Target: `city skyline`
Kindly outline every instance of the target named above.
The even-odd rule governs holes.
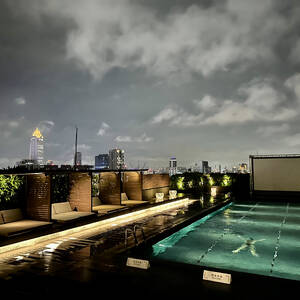
[[[0,1],[1,30],[0,69],[1,78],[0,99],[1,103],[0,122],[0,168],[13,165],[28,156],[28,141],[35,127],[39,127],[44,137],[44,160],[54,160],[61,164],[72,164],[74,157],[74,128],[78,125],[78,152],[82,153],[83,164],[92,164],[97,153],[105,153],[114,148],[124,149],[129,167],[146,164],[149,169],[168,165],[170,157],[176,157],[178,166],[192,166],[206,160],[212,165],[232,166],[247,162],[250,154],[262,154],[299,153],[300,139],[299,123],[300,101],[300,5],[296,0],[285,3],[277,0],[251,1],[230,0],[226,1],[179,1],[132,1],[126,0],[116,3],[104,0],[79,2],[67,1],[42,1],[30,0],[25,2],[17,1]]]
[[[206,173],[226,171],[230,172],[235,170],[236,171],[240,168],[248,170],[247,169],[247,163],[239,163],[238,165],[228,166],[224,166],[221,169],[221,165],[208,165],[215,163],[206,161],[200,161],[200,163],[185,165],[183,161],[180,161],[181,165],[179,165],[177,170],[177,158],[172,156],[169,160],[169,167],[165,165],[162,165],[154,169],[150,167],[149,170],[156,171],[161,170],[166,173],[173,175],[184,172],[193,171]],[[66,165],[73,165],[70,163],[58,163],[55,158],[49,159],[44,159],[44,138],[38,127],[36,127],[30,139],[29,150],[29,157],[24,156],[23,160],[16,162],[15,166],[6,166],[11,167],[29,164],[30,165],[34,164],[39,165],[56,165]],[[87,165],[94,165],[95,169],[143,169],[148,168],[144,162],[142,166],[140,166],[139,161],[137,166],[127,165],[125,158],[125,151],[122,149],[113,148],[115,149],[109,149],[108,153],[103,153],[95,156],[94,163],[86,164]],[[82,153],[77,151],[76,154],[76,159],[74,159],[73,164],[77,166],[82,166]],[[77,138],[78,128],[76,128],[76,142]],[[76,150],[76,143],[75,141],[74,155]],[[244,164],[246,167],[242,167]]]

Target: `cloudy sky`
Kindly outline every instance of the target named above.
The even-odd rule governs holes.
[[[190,166],[203,160],[228,166],[248,161],[250,154],[300,153],[300,0],[200,0],[196,1],[188,0],[50,0],[0,0],[0,142],[0,167],[12,165],[18,160],[28,157],[30,136],[37,125],[45,136],[45,158],[60,163],[71,162],[73,155],[75,125],[78,129],[79,149],[83,154],[84,163],[93,163],[95,155],[108,152],[110,148],[119,147],[125,150],[128,167],[135,167],[144,165],[148,167],[167,166],[169,157],[175,156],[180,165]]]

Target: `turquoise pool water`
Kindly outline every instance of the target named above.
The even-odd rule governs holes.
[[[152,258],[163,260],[236,271],[252,273],[296,280],[300,280],[300,205],[293,203],[232,203],[195,222],[164,239],[152,246]]]

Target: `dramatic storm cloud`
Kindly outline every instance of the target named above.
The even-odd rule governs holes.
[[[250,153],[298,153],[299,144],[300,82],[300,5],[298,1],[258,0],[153,1],[124,0],[120,1],[98,0],[51,0],[1,1],[0,16],[3,24],[0,29],[0,57],[1,81],[0,96],[2,107],[0,114],[0,165],[5,166],[28,156],[29,139],[35,127],[39,126],[46,140],[46,158],[61,163],[72,162],[75,126],[79,127],[79,139],[84,162],[93,163],[94,156],[115,147],[125,148],[126,159],[134,164],[138,161],[143,161],[150,167],[167,166],[169,156],[176,156],[180,164],[189,166],[204,160],[221,163],[228,166],[241,162],[247,162]]]

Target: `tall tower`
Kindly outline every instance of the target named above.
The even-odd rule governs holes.
[[[113,149],[109,150],[109,168],[112,169],[116,170],[117,169],[124,169],[125,167],[124,150],[120,149]]]
[[[175,157],[171,157],[169,161],[169,175],[171,176],[177,174],[177,161]]]
[[[36,160],[38,164],[43,164],[44,158],[44,139],[39,129],[37,128],[36,128],[32,135],[30,142],[29,158],[32,160]]]

